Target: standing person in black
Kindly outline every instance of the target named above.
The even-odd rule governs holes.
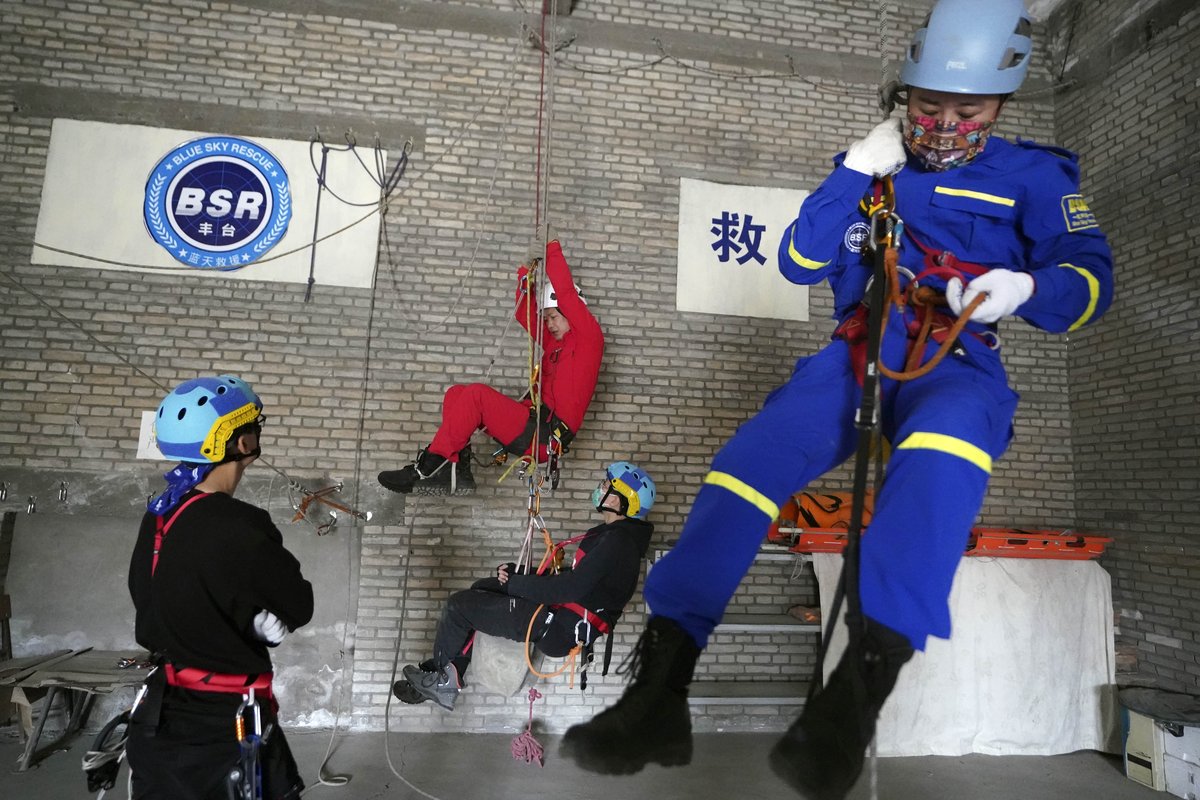
[[[405,703],[419,703],[430,699],[447,710],[453,710],[470,658],[475,631],[523,642],[531,630],[531,641],[548,657],[565,657],[580,641],[589,646],[595,638],[610,631],[634,593],[654,526],[645,519],[656,498],[655,483],[645,471],[626,461],[611,463],[592,495],[592,504],[605,521],[579,538],[572,564],[557,574],[517,574],[514,563],[498,565],[496,576],[477,581],[470,589],[451,594],[437,628],[433,659],[403,668],[404,679],[393,685],[393,693]]]
[[[287,633],[309,622],[313,612],[313,592],[267,512],[232,497],[245,471],[261,452],[262,404],[249,385],[234,376],[190,379],[166,396],[158,408],[154,433],[161,453],[182,463],[166,474],[168,489],[149,503],[131,559],[128,584],[136,611],[136,640],[156,657],[157,665],[134,704],[125,751],[132,771],[133,800],[203,800],[241,796],[246,787],[231,786],[230,772],[246,763],[235,729],[235,715],[250,696],[258,703],[262,742],[257,755],[266,800],[297,797],[304,786],[276,716],[277,708],[271,687],[272,663],[268,649],[279,644]],[[246,715],[246,735],[255,734],[252,707]]]

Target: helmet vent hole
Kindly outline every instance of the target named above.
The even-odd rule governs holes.
[[[1010,69],[1019,66],[1025,58],[1026,53],[1019,52],[1012,48],[1008,48],[1004,54],[999,65],[999,69]]]
[[[222,395],[227,392],[227,387],[223,385],[217,388],[216,391],[217,394]]]
[[[203,406],[208,402],[208,398],[206,397],[200,397],[197,403],[198,406]]]
[[[178,420],[183,420],[186,414],[186,408],[184,408],[179,410],[177,417]]]

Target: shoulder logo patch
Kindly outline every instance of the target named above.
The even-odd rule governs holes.
[[[1094,214],[1081,194],[1068,194],[1061,197],[1061,206],[1067,231],[1072,232],[1099,227]]]
[[[849,226],[844,235],[843,243],[847,250],[856,253],[860,253],[867,244],[870,236],[870,228],[866,223],[859,221]]]

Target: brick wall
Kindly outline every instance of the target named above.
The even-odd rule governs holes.
[[[1196,521],[1200,516],[1200,444],[1195,397],[1200,386],[1200,359],[1198,353],[1200,309],[1195,299],[1191,207],[1200,175],[1193,133],[1200,68],[1200,12],[1166,1],[1138,16],[1111,3],[1077,2],[1060,9],[1059,59],[1067,49],[1066,22],[1076,20],[1067,79],[1073,83],[1056,97],[1056,127],[1059,141],[1080,153],[1085,171],[1084,189],[1112,242],[1117,268],[1117,298],[1101,326],[1072,336],[1069,352],[1073,445],[1079,525],[1113,534],[1117,539],[1103,562],[1113,576],[1114,600],[1119,612],[1119,640],[1135,648],[1142,677],[1164,686],[1193,690],[1200,675],[1198,638],[1200,634],[1200,583],[1196,578]],[[1116,46],[1109,41],[1116,31],[1128,35]]]
[[[14,43],[6,56],[0,122],[0,207],[8,223],[2,239],[4,362],[0,393],[0,463],[46,482],[65,469],[80,471],[84,495],[109,475],[130,476],[142,497],[157,468],[132,460],[137,410],[154,407],[162,388],[193,374],[228,370],[245,376],[263,395],[272,417],[268,455],[275,467],[298,479],[340,478],[378,517],[360,531],[351,710],[355,726],[380,728],[399,630],[401,664],[425,657],[444,596],[512,557],[524,532],[525,499],[519,485],[484,483],[475,498],[396,504],[373,487],[375,471],[398,466],[429,440],[447,384],[484,379],[515,396],[525,382],[525,344],[509,321],[510,281],[534,230],[538,52],[517,42],[523,15],[493,3],[414,3],[402,18],[386,2],[316,3],[292,12],[284,1],[83,4],[21,0],[0,18],[0,40]],[[820,348],[830,334],[828,289],[811,292],[811,323],[800,325],[674,311],[677,186],[681,176],[812,189],[828,170],[829,158],[877,118],[872,99],[879,70],[877,17],[859,3],[791,1],[757,17],[732,15],[728,4],[707,1],[642,4],[580,2],[558,37],[576,33],[555,73],[550,219],[607,335],[607,357],[587,424],[572,448],[563,487],[542,506],[548,525],[566,536],[593,523],[586,499],[603,464],[626,457],[649,469],[659,483],[656,547],[677,535],[712,453],[788,373],[795,358]],[[408,174],[388,209],[375,292],[317,287],[315,302],[303,303],[303,286],[257,284],[232,276],[220,282],[30,265],[30,252],[51,120],[57,115],[185,128],[218,111],[232,133],[305,137],[305,120],[327,132],[352,117],[364,139],[373,129],[420,131]],[[1004,329],[1005,357],[1023,399],[1013,449],[997,467],[982,517],[986,523],[1068,527],[1088,521],[1115,480],[1072,426],[1115,424],[1081,411],[1116,390],[1086,366],[1106,362],[1108,326],[1071,343],[1010,323]],[[392,707],[393,728],[491,730],[523,726],[525,701],[467,692],[460,714]],[[741,651],[767,674],[808,678],[815,641],[719,637],[701,674],[720,675]],[[759,565],[734,601],[758,612],[814,599],[811,574],[792,582],[788,567]],[[591,714],[621,690],[618,678],[597,678],[585,698],[561,685],[547,692],[555,730]],[[1059,113],[1045,91],[1011,104],[1001,133],[1053,141]],[[755,708],[702,708],[700,727],[780,727],[791,713]],[[629,652],[645,614],[639,597],[617,633],[616,661]],[[929,5],[916,1],[896,11],[896,29],[909,31]],[[846,489],[850,472],[843,466],[819,488]],[[655,39],[679,58],[629,70],[660,55]],[[1079,488],[1089,490],[1087,514],[1075,514]],[[1076,131],[1060,124],[1059,139],[1080,147]],[[1076,409],[1067,402],[1073,380],[1079,388]],[[1145,429],[1131,424],[1127,437],[1137,443]],[[1115,221],[1097,199],[1102,222]]]

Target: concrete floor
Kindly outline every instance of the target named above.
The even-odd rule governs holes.
[[[639,800],[701,800],[707,798],[796,798],[795,794],[768,771],[765,755],[777,736],[770,734],[708,734],[698,736],[693,764],[685,768],[650,767],[634,777],[610,778],[585,773],[556,756],[557,737],[539,737],[548,754],[544,769],[512,759],[508,735],[428,734],[392,733],[389,740],[391,762],[419,791],[409,788],[389,770],[383,733],[341,734],[335,738],[327,772],[349,775],[352,780],[341,788],[316,784],[317,771],[331,742],[330,732],[299,732],[288,735],[304,776],[311,785],[304,797],[334,800],[434,797],[438,800]],[[1085,751],[1053,757],[994,757],[990,756],[895,758],[879,760],[879,797],[891,800],[1014,800],[1144,800],[1166,796],[1124,778],[1119,757]],[[66,750],[53,753],[32,770],[19,774],[11,771],[23,749],[14,728],[0,731],[0,796],[9,800],[51,800],[88,796],[80,759],[92,737],[79,737]],[[871,795],[866,773],[851,795],[851,800],[867,800]],[[126,768],[122,766],[120,782],[105,798],[125,799]]]

